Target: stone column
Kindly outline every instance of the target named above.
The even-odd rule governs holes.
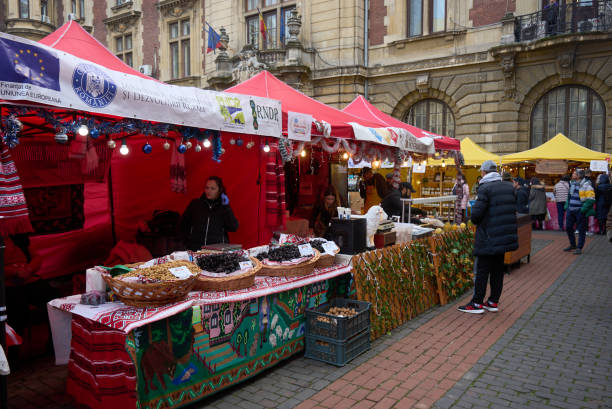
[[[216,70],[215,74],[208,79],[208,84],[218,90],[222,90],[228,87],[233,82],[232,73],[233,63],[227,52],[227,47],[230,40],[225,28],[221,27],[220,32],[220,38],[219,55],[215,60]]]
[[[284,80],[288,84],[295,88],[300,89],[302,85],[302,79],[309,75],[310,71],[309,67],[303,64],[302,57],[304,50],[302,45],[298,38],[299,33],[302,25],[301,17],[295,9],[291,14],[287,21],[287,25],[289,30],[289,37],[285,46],[286,50],[285,59],[283,66],[279,67]]]

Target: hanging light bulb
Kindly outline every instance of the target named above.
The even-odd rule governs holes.
[[[194,149],[196,152],[200,152],[202,149],[202,147],[198,144],[197,143]]]
[[[300,156],[302,157],[306,157],[306,152],[303,148],[301,152],[300,151]],[[264,149],[265,151],[265,146]]]
[[[444,160],[442,160],[442,165],[441,163],[442,168],[445,168],[446,166],[446,164]]]
[[[210,140],[207,138],[206,138],[203,143],[204,148],[210,148],[211,144]]]
[[[425,166],[427,165],[427,161],[425,160],[423,160],[422,165]]]
[[[129,149],[126,143],[126,140],[124,139],[123,138],[122,143],[120,150],[120,153],[123,155],[127,155],[129,153]]]
[[[86,124],[81,124],[77,131],[79,135],[83,136],[87,136],[89,133],[89,129]]]
[[[267,140],[266,141],[266,142],[263,148],[263,151],[267,153],[270,152],[270,147]]]
[[[404,161],[402,164],[402,167],[408,167],[408,161]]]
[[[163,146],[164,150],[168,150],[170,149],[170,145],[168,141],[164,142]]]
[[[186,144],[185,143],[187,149],[190,149],[193,145],[191,141],[187,141]]]
[[[116,147],[116,142],[112,139],[107,142],[107,144],[108,148],[113,149]]]
[[[346,160],[350,159],[349,158],[349,155],[346,151],[343,155],[343,159]]]

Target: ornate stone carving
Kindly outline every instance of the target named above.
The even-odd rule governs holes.
[[[132,27],[137,22],[141,15],[140,11],[131,10],[108,18],[103,20],[104,24],[108,27],[110,31],[115,32],[122,33],[126,31]]]
[[[561,84],[572,79],[574,74],[574,69],[575,53],[576,49],[575,46],[568,49],[558,55],[556,62]]]
[[[515,69],[515,53],[510,53],[506,54],[502,54],[500,62],[501,67],[504,78],[504,95],[503,99],[510,100],[514,98],[516,94]]]
[[[157,3],[157,7],[160,11],[163,16],[168,17],[179,17],[183,15],[187,9],[191,8],[193,4],[194,0],[164,0]]]
[[[257,55],[257,51],[249,47],[245,47],[239,54],[239,62],[232,70],[232,77],[234,81],[239,82],[245,81],[261,71],[269,68],[265,63],[259,61]]]
[[[430,77],[429,73],[423,73],[425,74],[421,74],[417,75],[416,80],[416,87],[420,94],[427,94],[429,90],[430,86]]]
[[[288,43],[295,42],[299,42],[298,37],[302,25],[301,16],[297,12],[297,10],[293,10],[290,16],[287,20],[287,24],[289,33]]]

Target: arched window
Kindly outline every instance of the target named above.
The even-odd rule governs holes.
[[[454,137],[455,133],[455,124],[454,117],[449,107],[443,101],[432,99],[427,99],[418,102],[411,107],[404,119],[404,121],[419,128],[441,135]]]
[[[590,149],[603,152],[604,148],[605,110],[603,102],[597,93],[591,89],[583,86],[568,85],[555,88],[544,95],[535,105],[531,114],[531,126],[530,143],[532,148],[540,145],[553,137],[560,132],[577,143]]]

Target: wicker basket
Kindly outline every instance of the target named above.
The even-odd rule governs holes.
[[[335,261],[335,255],[339,253],[340,249],[339,248],[334,252],[334,256],[326,253],[320,255],[319,259],[314,267],[319,269],[322,268],[326,268],[331,266],[334,265]]]
[[[158,283],[143,283],[127,282],[113,277],[106,273],[101,276],[120,301],[127,305],[139,307],[154,307],[168,304],[185,299],[187,295],[194,285],[197,277],[196,275],[186,279],[173,281],[169,281]]]
[[[307,275],[312,273],[320,257],[319,250],[313,249],[315,255],[311,259],[296,265],[267,265],[262,262],[262,269],[256,274],[260,276],[277,276],[294,277]]]
[[[254,285],[254,280],[257,272],[261,270],[262,266],[261,262],[257,259],[253,257],[249,257],[254,264],[254,267],[241,274],[225,277],[211,277],[201,274],[197,277],[194,289],[201,291],[217,291],[236,290],[248,288]]]

